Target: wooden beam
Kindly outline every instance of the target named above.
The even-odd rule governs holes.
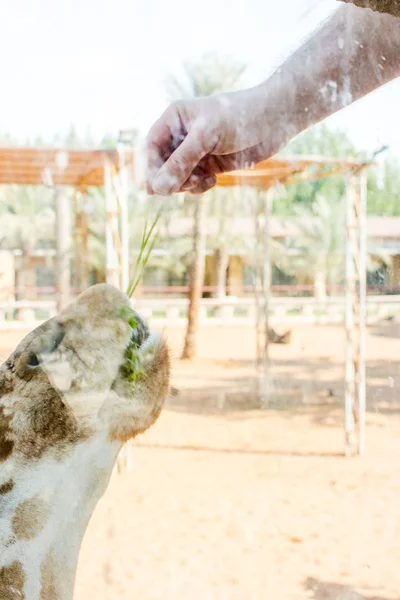
[[[60,188],[55,188],[55,195],[56,219],[56,277],[57,299],[57,308],[58,312],[62,311],[70,302],[70,281],[71,275],[70,258],[71,230],[71,207],[68,199]]]

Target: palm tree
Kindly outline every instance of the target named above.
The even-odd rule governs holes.
[[[251,216],[251,203],[244,199],[245,192],[241,189],[235,188],[215,188],[210,192],[209,213],[217,222],[217,229],[215,234],[210,240],[209,248],[214,251],[216,274],[216,297],[222,299],[226,294],[226,280],[230,254],[235,248],[243,250],[246,245],[242,235],[235,234],[235,222],[241,218]]]
[[[315,295],[322,299],[326,297],[327,291],[331,296],[335,291],[337,284],[342,280],[344,273],[345,231],[344,225],[345,211],[345,199],[329,199],[324,196],[319,195],[311,206],[298,206],[295,210],[299,235],[287,244],[286,253],[282,253],[277,265],[290,275],[295,275],[297,279],[307,284],[310,280],[314,285]]]
[[[15,297],[17,301],[24,296],[26,276],[30,254],[39,245],[54,245],[54,229],[55,217],[52,191],[46,188],[33,186],[21,186],[12,185],[4,187],[0,197],[0,247],[20,251],[21,255],[16,257],[15,270]]]
[[[368,158],[356,149],[346,133],[336,130],[330,130],[324,123],[308,129],[291,141],[281,152],[282,156],[289,157],[293,155],[315,155],[341,158],[345,157],[361,159]],[[345,195],[345,179],[342,174],[334,176],[305,181],[299,181],[286,187],[286,198],[282,199],[274,204],[274,213],[288,215],[293,214],[293,206],[301,205],[310,207],[316,200],[321,195],[328,199],[337,199]]]
[[[182,280],[188,269],[190,267],[189,262],[192,250],[192,246],[190,238],[186,236],[178,236],[174,235],[173,228],[174,222],[183,215],[183,208],[184,200],[181,196],[177,195],[168,198],[162,197],[160,199],[152,197],[150,200],[153,210],[157,211],[162,208],[159,225],[160,243],[164,248],[168,248],[168,252],[159,257],[155,252],[150,258],[149,267],[161,269],[167,274],[168,280],[168,285],[171,285],[171,280]]]
[[[174,76],[170,76],[166,82],[166,89],[168,97],[171,101],[202,96],[206,96],[233,90],[237,88],[246,69],[246,65],[237,62],[227,57],[218,56],[213,53],[206,53],[198,62],[186,61],[183,65],[184,78],[180,79]]]
[[[168,79],[166,83],[167,94],[170,101],[199,96],[205,96],[236,89],[245,70],[245,66],[228,59],[216,56],[212,54],[207,54],[198,62],[185,63],[183,66],[184,74],[183,80],[173,76]],[[190,277],[188,321],[182,358],[189,359],[194,357],[196,349],[196,337],[199,309],[204,279],[205,263],[207,195],[202,195],[195,198],[193,204],[193,235],[192,258],[190,268]]]
[[[301,206],[296,208],[295,212],[299,234],[284,245],[276,242],[276,252],[274,258],[274,263],[289,275],[295,276],[298,282],[314,284],[314,295],[323,300],[329,295],[336,293],[337,286],[344,282],[345,270],[345,255],[346,241],[345,218],[345,197],[339,200],[319,195],[311,206]],[[390,255],[384,252],[378,252],[369,239],[367,251],[367,270],[372,273],[383,266],[387,268],[390,264]]]

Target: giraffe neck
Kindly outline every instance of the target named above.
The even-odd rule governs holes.
[[[0,494],[0,597],[5,600],[17,598],[28,600],[72,600],[74,582],[79,551],[88,522],[99,499],[103,494],[108,484],[119,448],[116,444],[111,444],[100,434],[75,447],[69,456],[62,460],[47,457],[35,462],[19,465],[13,457],[9,458],[0,474],[0,488],[6,492]]]

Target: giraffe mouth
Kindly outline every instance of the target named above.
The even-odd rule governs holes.
[[[139,349],[150,336],[150,332],[147,324],[144,320],[139,314],[135,312],[135,320],[136,322],[134,327],[131,327],[132,331],[131,338],[128,347],[134,343]]]
[[[134,386],[145,375],[144,362],[145,357],[154,351],[154,346],[156,342],[156,336],[150,333],[149,327],[142,317],[136,311],[130,310],[129,315],[129,323],[131,327],[131,336],[125,351],[124,361],[120,368],[120,372],[123,378],[128,381]]]

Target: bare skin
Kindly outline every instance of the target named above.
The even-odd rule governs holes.
[[[328,117],[400,75],[400,18],[345,4],[265,82],[251,89],[173,103],[152,127],[146,139],[147,189],[150,194],[168,195],[178,192],[202,193],[216,185],[216,174],[250,166],[275,154],[300,132]]]

